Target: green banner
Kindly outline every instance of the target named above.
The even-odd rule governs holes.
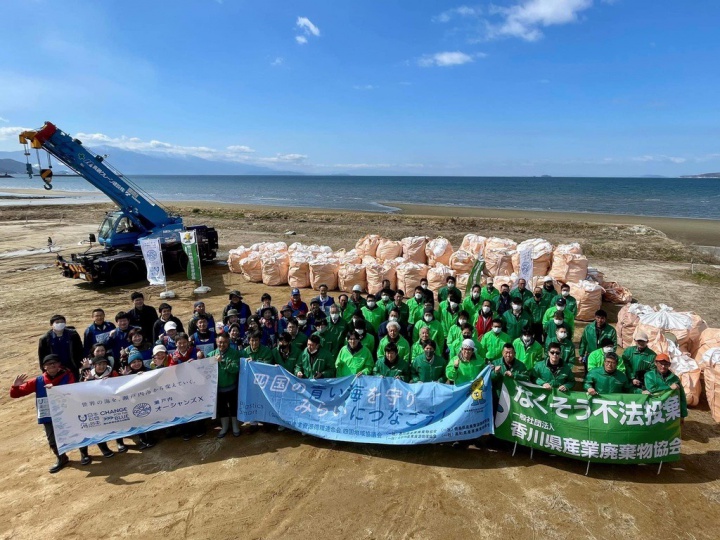
[[[181,243],[184,251],[188,258],[187,273],[188,279],[195,281],[202,281],[199,255],[195,232],[196,231],[185,231],[181,233]]]
[[[555,454],[590,462],[626,464],[635,463],[654,463],[676,461],[680,459],[681,438],[679,394],[670,391],[659,395],[627,394],[612,394],[592,396],[579,392],[567,393],[518,382],[511,378],[505,378],[495,417],[495,434],[498,438]]]
[[[468,276],[468,279],[466,287],[465,296],[469,296],[471,293],[473,285],[480,284],[481,280],[481,276],[483,271],[485,267],[485,262],[483,258],[478,258]]]

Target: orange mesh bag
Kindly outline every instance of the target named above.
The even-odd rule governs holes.
[[[418,236],[416,237],[407,237],[402,239],[401,242],[403,249],[402,255],[405,260],[421,264],[427,264],[427,256],[425,252],[426,246],[429,238],[425,236]]]

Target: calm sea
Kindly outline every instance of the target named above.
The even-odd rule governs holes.
[[[305,207],[394,212],[393,202],[447,206],[461,206],[676,217],[720,219],[720,179],[637,178],[455,177],[311,176],[157,176],[129,175],[130,179],[159,200],[189,200],[227,202],[254,205]],[[56,177],[53,182],[56,190],[96,192],[82,177]],[[0,189],[42,187],[39,179],[18,178],[0,179]]]

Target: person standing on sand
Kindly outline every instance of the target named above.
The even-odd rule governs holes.
[[[151,337],[155,321],[158,319],[158,314],[154,307],[144,304],[144,294],[138,291],[134,291],[130,297],[133,304],[133,308],[127,312],[132,326],[137,326],[143,329],[143,336]]]
[[[241,433],[239,422],[237,418],[238,402],[238,377],[241,354],[238,350],[230,348],[229,336],[222,334],[217,338],[217,348],[210,352],[208,357],[218,361],[217,415],[220,419],[221,429],[217,435],[218,439],[224,438],[231,426],[234,437],[239,437]]]
[[[604,366],[589,371],[584,384],[584,388],[590,396],[619,393],[637,393],[641,390],[635,390],[630,382],[624,374],[617,370],[618,358],[614,352],[605,353]]]
[[[38,361],[42,370],[44,359],[48,354],[53,354],[57,355],[63,367],[72,373],[76,381],[79,376],[79,369],[83,359],[84,353],[83,345],[80,337],[73,327],[66,327],[66,318],[62,315],[57,314],[52,316],[50,320],[51,329],[46,334],[40,338],[38,346]]]
[[[602,309],[595,311],[595,323],[587,326],[584,331],[580,343],[579,353],[582,363],[586,364],[588,355],[602,346],[600,344],[603,338],[609,338],[613,343],[614,351],[617,347],[617,334],[615,329],[611,325],[607,324],[607,312]]]

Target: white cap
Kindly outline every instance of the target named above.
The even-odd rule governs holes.
[[[471,339],[466,339],[462,341],[462,343],[461,347],[464,349],[470,349],[475,350],[476,348],[474,341]]]
[[[177,325],[176,323],[172,321],[167,321],[164,326],[164,330],[167,331],[171,329],[177,329]]]
[[[353,286],[352,291],[357,292],[362,292],[362,288],[361,285],[357,284]]]
[[[550,276],[546,276],[543,280],[545,282],[552,282],[553,280],[554,279]]]
[[[641,330],[638,330],[635,334],[635,341],[643,341],[647,342],[648,340],[648,336],[646,332]]]
[[[152,356],[154,356],[159,352],[167,352],[167,350],[165,346],[163,345],[157,345],[153,348],[152,352]]]
[[[494,281],[492,277],[488,277],[486,281],[487,284],[494,284]]]

